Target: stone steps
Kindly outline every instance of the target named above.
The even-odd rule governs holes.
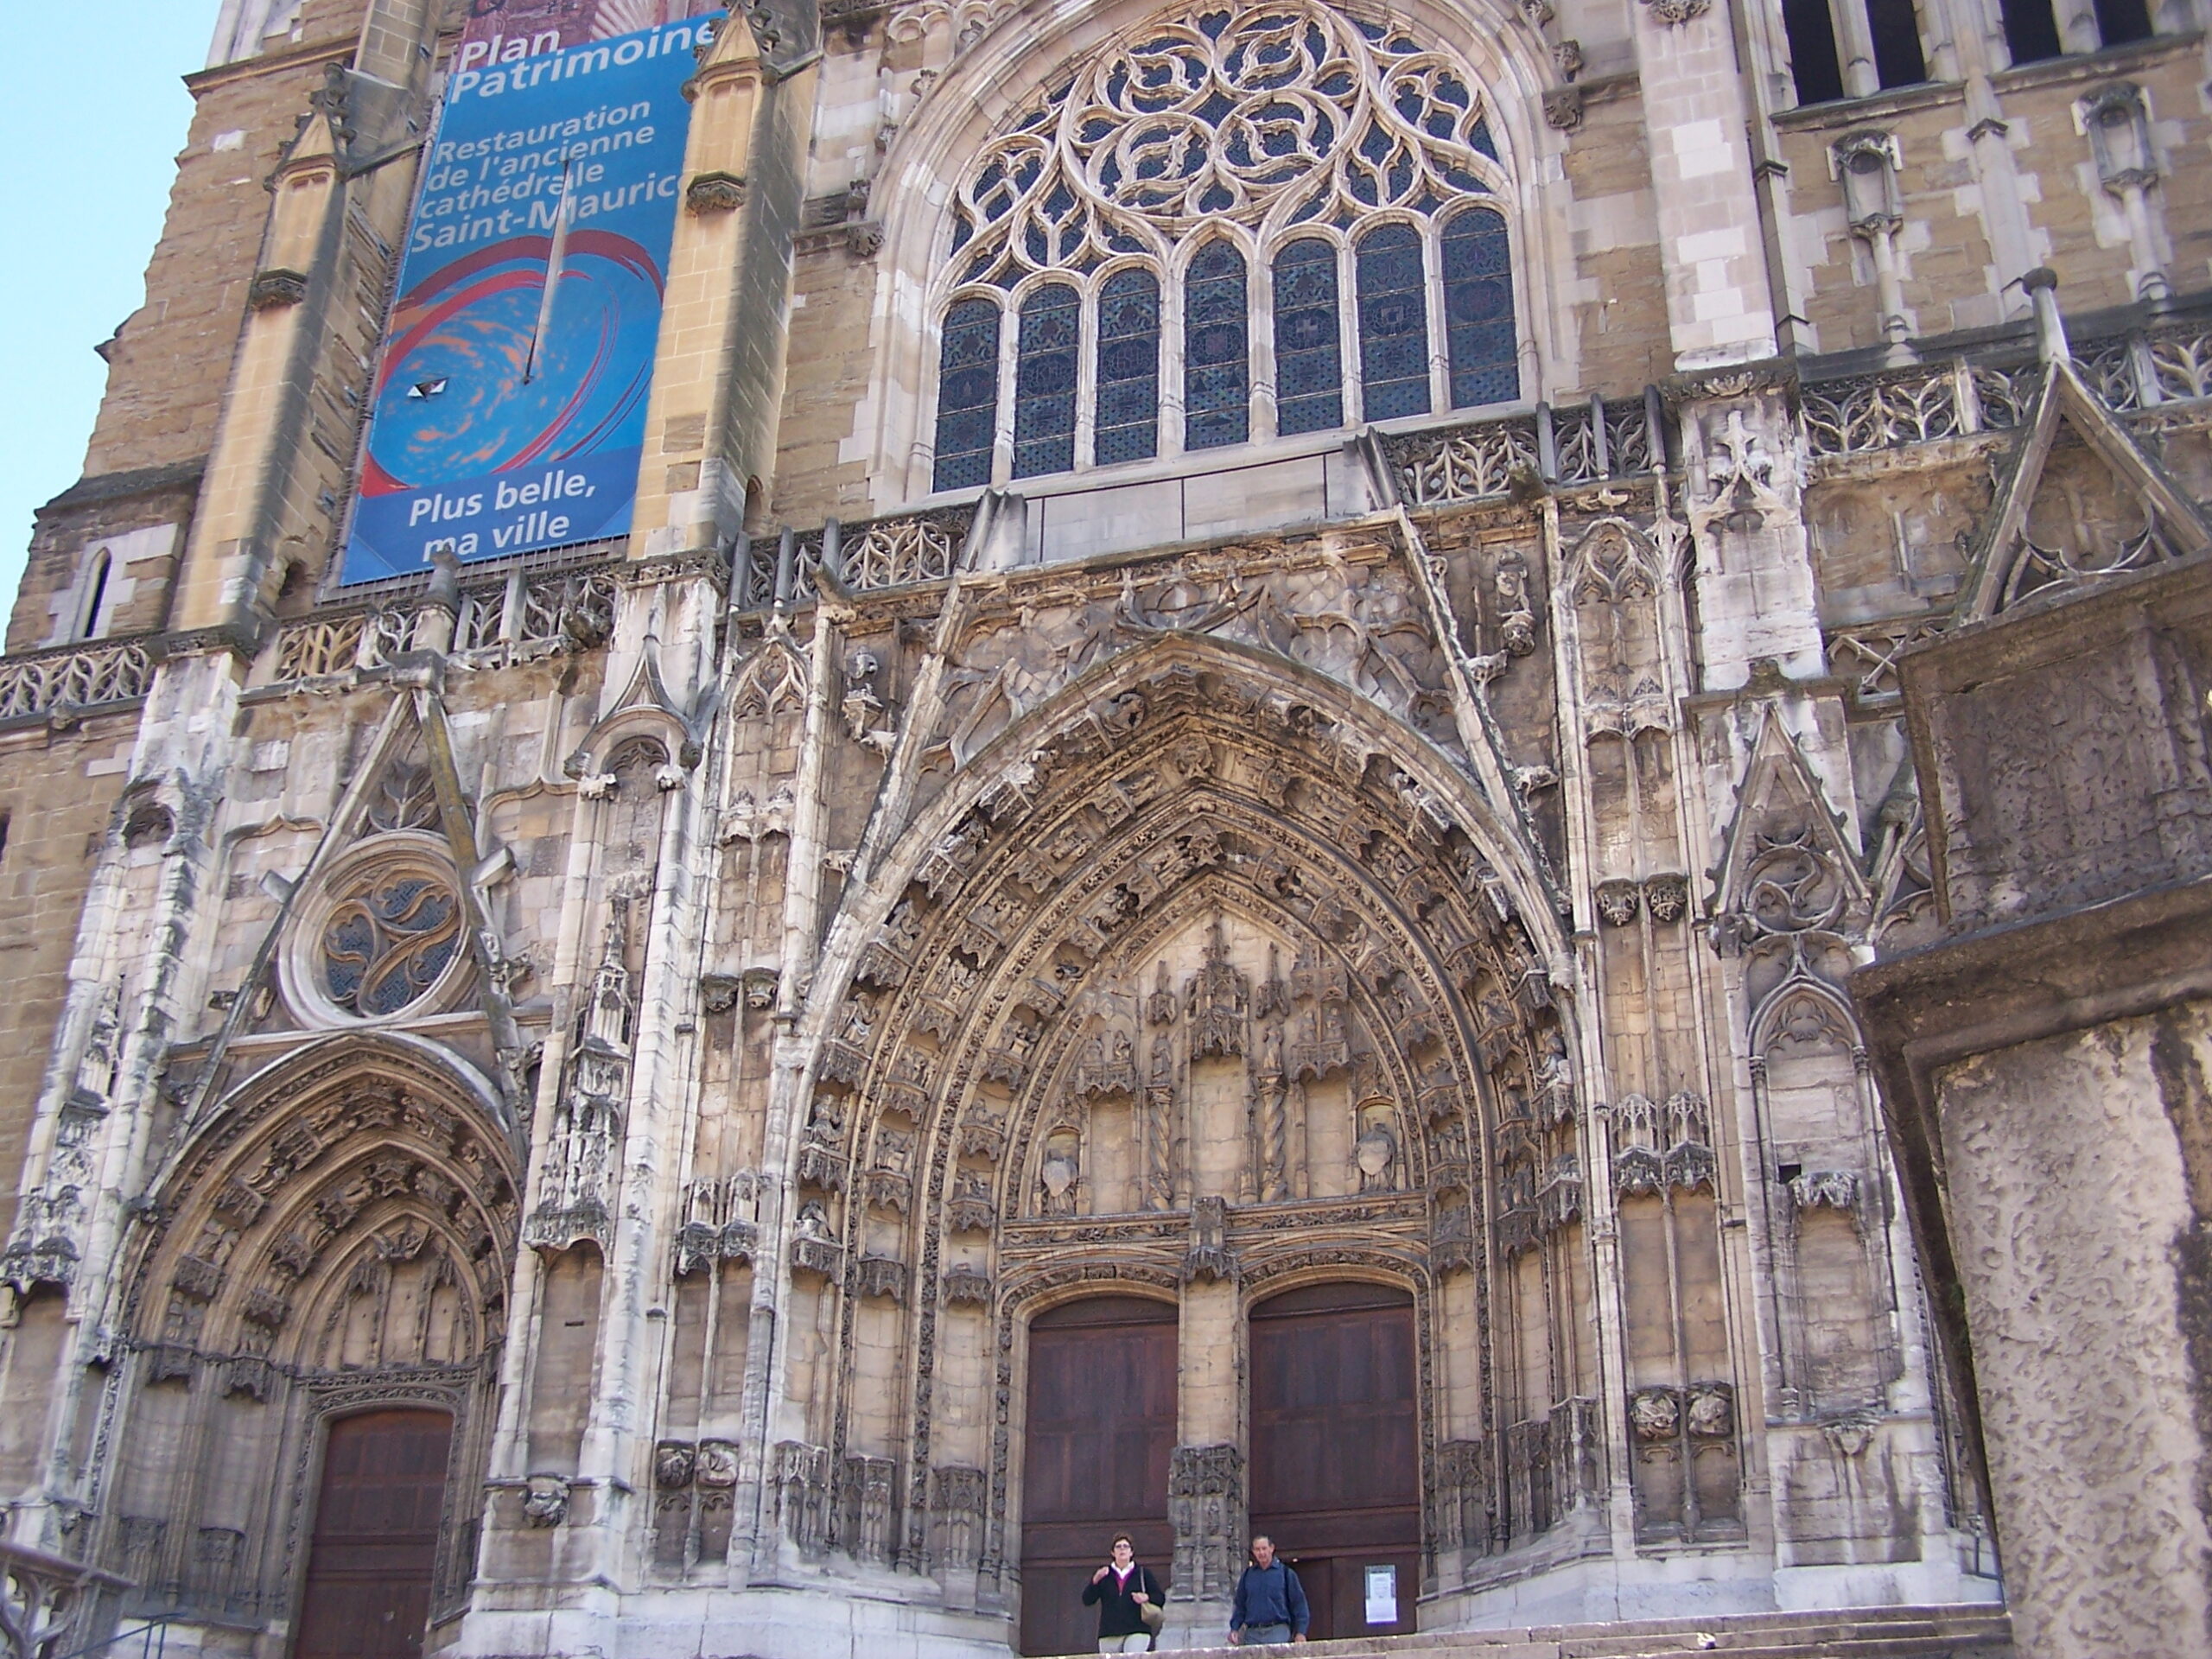
[[[1671,1659],[1672,1656],[1719,1651],[1734,1659],[2012,1659],[2009,1615],[1998,1607],[1968,1605],[1745,1615],[1355,1638],[1307,1643],[1297,1651],[1313,1659]],[[1179,1649],[1189,1655],[1249,1656],[1253,1649],[1225,1647]]]

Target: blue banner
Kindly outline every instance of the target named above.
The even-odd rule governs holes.
[[[373,397],[365,460],[341,576],[351,584],[423,570],[442,547],[469,563],[622,534],[630,529],[690,111],[681,92],[720,14],[563,47],[557,32],[464,42],[425,165]]]

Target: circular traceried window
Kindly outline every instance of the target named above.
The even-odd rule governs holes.
[[[385,1020],[409,1011],[434,1011],[462,969],[464,949],[462,907],[455,874],[441,842],[428,835],[402,832],[374,836],[337,861],[315,897],[301,909],[283,957],[286,988],[295,1007],[333,1022]]]
[[[422,875],[405,873],[366,880],[336,906],[324,926],[321,950],[325,988],[332,1001],[357,1014],[374,1017],[395,1014],[427,994],[459,951],[461,906],[451,888]]]

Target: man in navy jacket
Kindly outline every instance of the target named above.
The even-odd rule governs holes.
[[[1251,1547],[1253,1563],[1243,1570],[1236,1584],[1229,1638],[1231,1644],[1276,1644],[1306,1642],[1310,1614],[1305,1593],[1296,1573],[1287,1565],[1276,1560],[1272,1540],[1263,1535],[1254,1537]]]

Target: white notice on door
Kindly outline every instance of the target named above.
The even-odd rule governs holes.
[[[1369,1566],[1364,1568],[1365,1598],[1365,1622],[1370,1625],[1395,1624],[1398,1620],[1395,1567],[1387,1566]]]

